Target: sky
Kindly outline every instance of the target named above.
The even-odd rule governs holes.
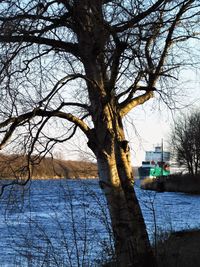
[[[151,110],[151,103],[148,103],[146,109],[148,109],[148,112],[140,110],[140,114],[139,119],[135,119],[134,129],[133,131],[133,127],[128,127],[127,139],[129,140],[131,149],[132,162],[134,166],[140,166],[142,161],[145,157],[145,151],[149,151],[154,150],[154,146],[160,146],[163,138],[164,148],[168,150],[168,143],[170,130],[170,126],[172,123],[172,119],[166,110],[165,112]]]
[[[187,71],[182,79],[185,85],[184,91],[184,95],[181,96],[181,101],[179,104],[178,109],[172,110],[168,109],[163,103],[159,108],[154,99],[147,102],[141,107],[138,108],[138,110],[134,110],[130,115],[133,119],[137,134],[134,132],[133,127],[128,127],[128,132],[127,136],[130,138],[130,142],[132,159],[132,164],[135,166],[140,166],[143,159],[145,159],[145,151],[154,150],[154,147],[161,144],[163,138],[164,150],[169,151],[171,146],[169,145],[171,129],[181,113],[185,114],[193,110],[200,109],[200,73],[195,73]]]

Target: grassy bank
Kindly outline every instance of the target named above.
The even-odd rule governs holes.
[[[159,177],[155,179],[145,178],[147,179],[142,180],[141,184],[141,188],[143,189],[150,190],[154,190],[160,192],[166,191],[171,192],[179,192],[195,194],[200,194],[200,175],[193,176],[188,174],[183,174],[185,175],[179,174],[174,174],[172,175]]]
[[[157,260],[157,267],[200,267],[200,230],[196,229],[191,230],[186,230],[175,232],[168,233],[164,233],[160,236],[158,236],[157,241],[156,251],[154,250]],[[116,267],[118,266],[116,262],[108,262],[99,266],[104,267]],[[152,248],[155,249],[155,247]]]
[[[189,231],[184,231],[171,233],[167,239],[165,241],[161,240],[160,241],[157,246],[158,250],[157,256],[158,260],[158,267],[196,267],[200,266],[200,230],[191,230]]]

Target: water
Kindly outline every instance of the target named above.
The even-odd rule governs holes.
[[[37,266],[70,266],[74,267],[79,266],[96,266],[98,259],[101,261],[101,257],[108,256],[112,249],[112,241],[110,235],[110,228],[108,212],[107,212],[105,199],[98,185],[98,180],[36,180],[24,188],[18,186],[9,190],[7,189],[4,195],[0,200],[0,254],[1,262],[0,266],[11,267],[18,266],[22,267]],[[195,228],[199,228],[200,224],[200,206],[199,204],[200,196],[169,192],[161,193],[141,190],[136,184],[136,190],[142,209],[149,235],[152,241],[156,224],[157,232],[162,231],[168,231]]]

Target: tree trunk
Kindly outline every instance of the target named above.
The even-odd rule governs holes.
[[[106,197],[110,214],[114,238],[117,261],[117,266],[122,267],[134,266],[135,267],[155,267],[156,265],[154,256],[152,251],[143,217],[138,200],[137,199],[133,185],[134,184],[128,143],[124,138],[124,134],[121,119],[117,118],[117,116],[110,116],[107,114],[106,120],[111,128],[107,128],[105,122],[101,121],[102,125],[99,127],[100,119],[98,125],[98,131],[94,129],[94,138],[90,138],[89,146],[94,152],[97,158],[98,168],[99,173],[100,185]]]
[[[114,157],[111,157],[108,159],[100,157],[98,160],[98,166],[100,182],[100,185],[105,195],[107,200],[110,213],[114,238],[117,260],[117,266],[124,267],[124,266],[145,267],[154,267],[155,263],[148,237],[145,225],[138,201],[137,200],[133,186],[133,184],[127,182],[126,186],[121,183],[118,172],[118,168],[117,163]]]
[[[90,102],[91,103],[90,110],[94,127],[90,133],[88,145],[96,155],[98,166],[100,185],[106,197],[110,213],[117,258],[117,266],[122,267],[134,266],[135,267],[154,267],[155,263],[142,214],[140,208],[133,186],[133,178],[129,156],[128,146],[124,137],[124,133],[121,120],[118,102],[113,93],[113,84],[108,84],[109,76],[106,72],[106,66],[103,53],[98,52],[103,51],[107,38],[107,30],[101,20],[93,16],[88,17],[88,13],[82,11],[87,10],[87,1],[80,1],[78,5],[83,5],[81,9],[78,17],[83,16],[82,21],[87,21],[83,25],[88,25],[88,29],[77,29],[77,33],[80,47],[83,47],[82,52],[83,62],[87,78],[87,85]],[[101,6],[95,5],[94,10],[99,9],[97,15],[102,14]],[[92,6],[96,1],[89,1]]]

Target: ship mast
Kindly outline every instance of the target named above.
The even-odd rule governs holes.
[[[163,173],[164,161],[164,157],[163,152],[164,154],[163,149],[163,137],[161,140],[161,174],[163,177]]]

